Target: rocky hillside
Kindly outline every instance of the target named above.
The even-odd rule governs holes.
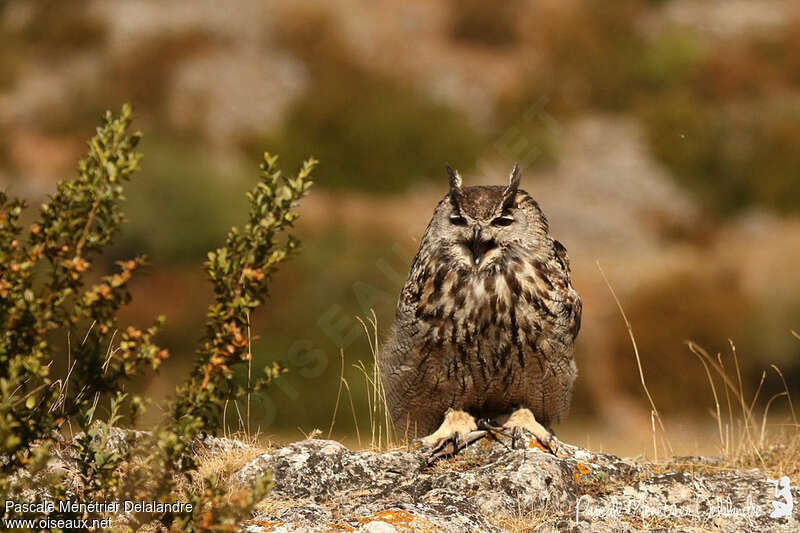
[[[514,450],[500,440],[485,438],[455,456],[429,465],[426,450],[397,448],[388,451],[352,450],[334,440],[308,439],[281,447],[259,448],[234,439],[207,436],[194,442],[199,468],[191,476],[190,494],[200,492],[209,478],[227,489],[232,502],[242,500],[258,478],[269,476],[273,484],[268,497],[257,504],[254,516],[240,525],[246,533],[348,532],[483,532],[500,533],[561,532],[630,533],[648,531],[798,532],[800,517],[796,444],[788,442],[759,450],[756,461],[715,457],[675,457],[657,462],[617,457],[559,442],[558,457],[546,451],[529,434],[517,440]],[[45,472],[27,478],[34,483],[56,471],[71,480],[67,496],[72,502],[86,499],[78,461],[67,439],[57,446]],[[147,432],[113,428],[104,438],[107,451],[124,454],[140,447]],[[121,510],[109,514],[115,531],[159,532],[156,522],[147,523],[147,514],[125,513]],[[21,503],[60,499],[41,488],[5,496]],[[764,470],[740,465],[761,464]],[[137,468],[135,460],[121,468]]]
[[[608,532],[660,530],[797,531],[800,526],[800,511],[795,508],[790,518],[773,518],[775,495],[775,486],[764,471],[725,469],[718,460],[698,457],[677,458],[665,463],[644,463],[563,445],[563,459],[541,451],[531,440],[525,449],[510,450],[498,442],[483,441],[459,456],[427,468],[424,451],[352,451],[336,441],[307,439],[255,457],[233,475],[233,483],[242,484],[271,471],[275,482],[270,500],[262,503],[259,515],[245,525],[247,532],[345,531],[382,532],[423,531],[465,532],[578,531]],[[797,502],[800,492],[792,487],[791,498]]]

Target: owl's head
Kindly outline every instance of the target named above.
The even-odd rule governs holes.
[[[463,187],[461,177],[457,170],[446,166],[451,189],[437,207],[425,236],[426,244],[437,250],[461,268],[476,271],[491,270],[511,259],[540,254],[546,256],[553,245],[549,236],[548,223],[535,200],[524,190],[519,189],[521,174],[519,168],[515,163],[507,186],[479,186]]]

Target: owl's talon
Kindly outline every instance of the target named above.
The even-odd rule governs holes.
[[[570,456],[561,445],[559,440],[555,436],[551,434],[551,437],[547,447],[553,455],[560,458],[565,458]]]
[[[430,466],[440,459],[454,456],[471,444],[482,438],[489,433],[485,430],[475,430],[463,436],[460,433],[456,432],[449,436],[441,439],[434,446],[427,460],[427,465]]]
[[[460,447],[461,440],[459,433],[455,432],[450,436],[439,440],[431,451],[428,461],[429,464],[440,457],[451,456],[455,455],[463,446]]]
[[[477,420],[476,424],[478,429],[486,431],[494,436],[496,434],[503,434],[503,427],[495,425],[491,419],[485,418]]]
[[[518,449],[518,445],[521,441],[522,435],[520,428],[518,426],[514,426],[512,433],[512,438],[511,449]]]
[[[503,425],[504,428],[512,430],[512,447],[515,447],[517,440],[521,440],[522,430],[530,433],[544,448],[555,456],[559,457],[559,448],[558,441],[552,433],[538,422],[532,412],[526,408],[520,408],[510,415]]]
[[[425,447],[431,447],[431,453],[428,461],[429,465],[441,457],[452,456],[471,443],[484,436],[487,432],[480,432],[477,436],[478,429],[474,417],[463,410],[451,409],[446,412],[442,425],[433,433],[419,440]]]

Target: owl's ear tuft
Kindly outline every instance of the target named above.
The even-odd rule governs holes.
[[[504,210],[510,208],[512,205],[519,187],[521,176],[521,172],[517,163],[516,162],[509,177],[509,184],[503,193],[501,208]]]
[[[462,184],[462,179],[458,171],[454,169],[449,165],[445,165],[445,167],[449,177],[450,197],[455,206],[457,207],[460,200],[463,195]]]

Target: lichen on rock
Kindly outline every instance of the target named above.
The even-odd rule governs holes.
[[[425,451],[353,451],[339,443],[327,440],[305,440],[257,456],[232,476],[234,483],[244,485],[261,475],[271,473],[275,484],[269,499],[258,515],[244,526],[247,532],[343,531],[398,532],[406,531],[485,532],[524,531],[636,531],[653,530],[798,531],[798,509],[790,518],[770,518],[776,493],[767,473],[757,470],[725,470],[696,458],[685,458],[686,468],[678,468],[679,460],[666,465],[632,461],[563,444],[566,457],[559,458],[533,447],[510,450],[501,443],[485,440],[452,459],[427,467]],[[795,501],[800,499],[797,489],[792,489]]]

